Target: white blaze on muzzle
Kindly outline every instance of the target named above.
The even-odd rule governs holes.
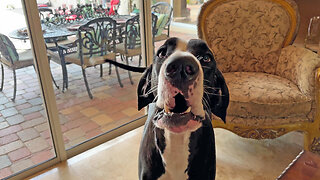
[[[200,63],[195,56],[188,52],[177,50],[167,58],[163,63],[160,69],[158,79],[158,98],[156,103],[157,107],[162,108],[160,109],[165,109],[166,112],[171,110],[176,106],[175,97],[179,93],[184,96],[187,103],[189,107],[186,111],[191,111],[194,115],[204,117],[205,115],[202,102],[203,94],[203,73],[202,68]],[[198,67],[199,71],[197,76],[190,84],[186,84],[187,91],[183,91],[177,87],[176,87],[169,82],[165,75],[167,66],[169,61],[180,57],[191,57],[191,59],[195,61]]]

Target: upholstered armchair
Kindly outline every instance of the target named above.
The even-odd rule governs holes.
[[[214,53],[219,68],[223,73],[230,92],[230,102],[227,112],[226,124],[214,116],[213,127],[227,129],[243,137],[257,139],[272,139],[293,131],[304,131],[305,149],[320,153],[320,116],[319,112],[320,84],[320,56],[310,50],[292,45],[299,26],[299,15],[296,3],[292,0],[208,0],[202,7],[198,19],[198,36],[207,42]]]

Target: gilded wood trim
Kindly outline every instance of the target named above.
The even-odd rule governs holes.
[[[281,136],[287,133],[294,131],[306,131],[310,128],[312,123],[310,122],[303,122],[299,123],[278,125],[270,126],[260,125],[262,126],[250,126],[238,124],[229,123],[225,123],[220,120],[216,119],[213,115],[212,120],[213,129],[214,128],[222,128],[230,131],[240,136],[245,138],[258,139],[273,139]]]

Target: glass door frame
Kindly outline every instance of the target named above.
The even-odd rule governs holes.
[[[37,8],[37,4],[36,0],[21,0],[22,5],[30,38],[31,47],[34,57],[34,63],[41,89],[41,93],[43,98],[44,107],[46,111],[51,132],[53,144],[55,151],[56,157],[29,168],[17,174],[8,177],[5,179],[22,179],[26,177],[34,175],[34,174],[65,160],[96,146],[121,135],[127,132],[144,125],[146,119],[146,115],[138,119],[134,120],[119,127],[104,133],[92,139],[86,141],[68,150],[65,149],[65,145],[63,139],[55,96],[50,72],[50,68],[43,36],[38,34],[42,34],[40,20]],[[142,48],[142,58],[146,66],[151,64],[153,59],[153,47],[152,39],[151,22],[151,16],[147,16],[147,14],[151,13],[151,0],[139,0],[141,5],[140,16],[141,29],[142,39],[141,44]]]

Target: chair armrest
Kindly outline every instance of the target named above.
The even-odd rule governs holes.
[[[301,91],[301,92],[314,98],[315,77],[316,71],[320,66],[320,56],[315,53],[305,48],[293,46],[292,45],[284,48],[281,51],[275,74],[288,79],[295,83]]]
[[[58,45],[58,49],[62,51],[63,53],[63,55],[65,55],[77,52],[78,50],[78,39],[73,42],[68,44],[60,44]]]

